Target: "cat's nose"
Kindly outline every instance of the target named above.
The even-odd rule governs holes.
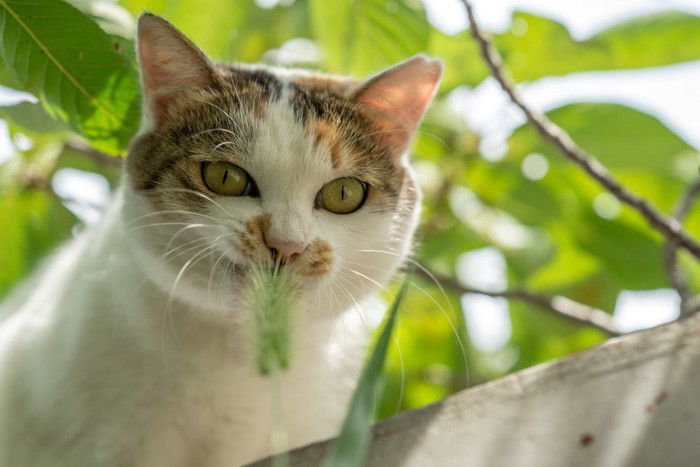
[[[265,236],[265,242],[269,249],[274,260],[278,259],[283,262],[288,262],[293,260],[306,250],[307,244],[300,241],[293,241],[272,237]]]

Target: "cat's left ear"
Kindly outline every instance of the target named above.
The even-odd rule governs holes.
[[[399,160],[409,148],[414,134],[428,105],[431,101],[438,87],[442,71],[442,61],[427,58],[422,55],[418,55],[383,72],[369,79],[356,92],[354,98],[361,110],[370,120],[380,140],[389,151],[393,159]]]

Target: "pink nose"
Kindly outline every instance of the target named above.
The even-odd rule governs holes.
[[[266,244],[270,250],[273,260],[278,258],[283,262],[287,262],[294,259],[306,250],[308,244],[298,241],[285,240],[274,237],[267,237],[266,235],[265,240]]]

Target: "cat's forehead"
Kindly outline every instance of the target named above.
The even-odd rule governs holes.
[[[390,175],[396,168],[370,135],[369,124],[351,97],[358,84],[355,80],[299,70],[291,70],[258,66],[222,66],[217,70],[232,85],[217,105],[204,105],[202,111],[219,116],[212,121],[230,131],[213,131],[208,133],[216,144],[209,144],[221,152],[241,152],[247,163],[259,166],[274,165],[284,173],[295,174],[304,173],[309,174],[331,170],[347,176],[357,176],[359,170],[368,182],[377,181]]]
[[[365,122],[352,97],[352,92],[360,85],[358,81],[350,78],[312,72],[307,70],[270,67],[259,65],[239,65],[233,66],[219,65],[216,71],[230,84],[229,95],[233,107],[239,107],[246,116],[259,117],[263,115],[266,106],[282,102],[292,110],[298,123],[314,125],[317,120],[339,125],[355,125],[357,131],[362,131]],[[274,113],[268,112],[264,117],[271,118]]]
[[[318,185],[339,177],[354,177],[389,192],[396,192],[398,187],[393,186],[402,178],[403,168],[395,164],[375,137],[369,122],[353,98],[358,82],[351,79],[304,71],[245,65],[229,66],[220,65],[215,70],[230,85],[220,88],[204,88],[176,95],[168,103],[168,118],[150,135],[146,134],[132,145],[131,157],[132,175],[137,187],[152,188],[161,185],[172,168],[181,172],[187,161],[201,162],[221,160],[239,165],[256,177],[274,178],[278,184],[290,185],[302,180]]]

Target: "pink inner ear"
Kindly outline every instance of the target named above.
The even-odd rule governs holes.
[[[213,68],[204,54],[181,33],[168,23],[155,15],[145,14],[139,19],[138,30],[138,53],[140,64],[146,108],[149,114],[157,120],[165,114],[163,106],[167,104],[167,99],[159,98],[178,91],[213,84],[214,76]]]
[[[363,106],[367,115],[373,120],[374,126],[380,137],[388,146],[394,157],[399,157],[407,150],[416,129],[437,88],[442,71],[441,61],[430,60],[423,56],[417,56],[369,80],[357,93],[356,101]]]

